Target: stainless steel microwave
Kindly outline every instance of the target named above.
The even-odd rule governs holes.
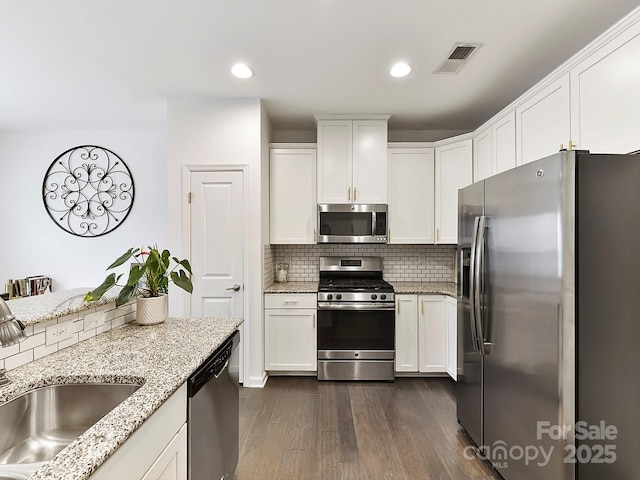
[[[318,204],[317,233],[317,243],[387,243],[388,231],[388,206],[384,204]]]

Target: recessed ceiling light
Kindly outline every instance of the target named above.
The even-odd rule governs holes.
[[[247,65],[242,63],[238,63],[233,66],[231,70],[232,74],[237,77],[240,78],[244,79],[249,78],[253,76],[253,71]]]
[[[392,67],[390,71],[390,75],[394,77],[403,77],[407,75],[411,72],[411,67],[407,64],[402,62],[398,62],[400,63],[397,63]]]

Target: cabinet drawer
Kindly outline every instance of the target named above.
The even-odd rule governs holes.
[[[315,309],[317,305],[317,294],[265,294],[264,308],[276,308],[280,309],[285,308],[311,308]]]

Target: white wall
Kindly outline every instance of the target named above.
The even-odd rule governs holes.
[[[183,233],[180,227],[184,222],[182,206],[187,192],[182,192],[183,170],[184,165],[247,165],[249,174],[249,247],[245,257],[247,262],[248,272],[245,282],[245,304],[243,334],[244,384],[248,386],[262,386],[264,379],[262,309],[263,222],[262,214],[264,209],[263,202],[261,173],[264,169],[262,155],[262,122],[261,101],[256,98],[190,98],[168,100],[168,132],[169,224],[175,227],[171,229],[169,242],[173,250],[188,257],[189,245],[183,245]],[[170,315],[189,315],[188,298],[184,295],[173,296],[170,305]]]
[[[7,279],[42,274],[52,277],[54,290],[97,286],[106,276],[105,268],[129,247],[157,243],[161,247],[167,245],[166,152],[165,132],[153,130],[105,131],[50,131],[30,130],[8,131],[0,131],[0,222],[2,229],[0,237],[0,288],[2,292]],[[131,212],[122,225],[106,235],[94,238],[77,237],[59,228],[49,217],[44,207],[42,197],[42,184],[45,173],[54,159],[69,148],[85,144],[102,146],[111,150],[122,158],[132,173],[135,184],[135,197]]]

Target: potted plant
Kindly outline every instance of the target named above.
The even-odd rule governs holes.
[[[130,248],[110,265],[107,270],[121,266],[131,259],[136,260],[131,266],[126,284],[121,286],[117,283],[123,275],[109,274],[100,286],[86,294],[84,301],[97,301],[110,289],[117,285],[123,287],[116,299],[116,306],[122,306],[137,294],[137,304],[136,321],[141,324],[146,325],[161,323],[167,318],[167,297],[169,281],[191,294],[194,289],[190,277],[192,271],[188,260],[172,257],[169,251],[165,249],[161,252],[156,246],[149,246],[147,251],[137,248]]]

